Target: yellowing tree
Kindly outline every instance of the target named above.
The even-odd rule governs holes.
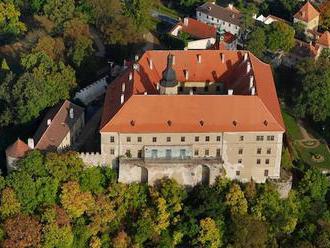
[[[17,35],[21,33],[22,32],[26,31],[26,27],[24,23],[19,21],[20,13],[20,11],[16,9],[14,4],[12,3],[3,3],[1,0],[0,5],[0,35],[1,33]]]
[[[233,184],[229,192],[226,196],[226,203],[230,208],[230,210],[233,215],[238,214],[243,215],[247,213],[248,207],[247,201],[239,185],[237,184]]]
[[[6,218],[10,216],[14,215],[20,212],[20,203],[17,198],[16,195],[15,191],[11,188],[7,187],[4,189],[3,190],[1,196],[1,202],[0,211],[2,218]]]
[[[208,217],[209,218],[202,219],[200,222],[200,229],[198,237],[198,240],[202,246],[202,247],[217,248],[221,246],[222,242],[222,237],[221,233],[213,219]]]
[[[80,186],[78,182],[74,181],[69,181],[62,186],[61,202],[64,208],[71,218],[77,218],[79,217],[87,211],[95,207],[95,202],[93,197],[91,193],[89,192],[83,192],[80,190]]]

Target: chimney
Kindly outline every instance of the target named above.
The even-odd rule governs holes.
[[[185,17],[184,20],[184,26],[188,26],[189,22],[189,18],[187,17]]]
[[[135,55],[135,61],[138,61],[139,60],[139,56],[137,55]]]
[[[193,95],[193,89],[190,89],[189,91],[189,95]]]
[[[229,3],[231,4],[228,4],[228,8],[231,10],[233,10],[233,4]]]
[[[255,88],[254,85],[251,89],[251,95],[255,95]]]
[[[152,59],[149,58],[148,62],[149,60],[149,67],[152,71],[153,67],[153,63]]]
[[[122,93],[126,92],[125,91],[125,83],[123,81],[122,86]]]
[[[228,95],[233,95],[233,89],[228,89]]]
[[[197,54],[197,58],[199,64],[200,63],[202,62],[202,58],[201,54]]]
[[[70,119],[74,119],[74,109],[72,108],[70,108],[69,113]]]
[[[252,75],[250,76],[249,89],[251,89],[253,87],[254,83],[254,76]]]
[[[249,61],[247,64],[247,73],[249,73],[251,69],[251,65]]]
[[[121,99],[120,100],[122,105],[124,102],[124,94],[121,94]]]
[[[34,149],[34,139],[33,138],[29,138],[28,141],[28,146],[30,149]]]
[[[189,72],[186,68],[186,70],[184,70],[185,78],[185,80],[188,80],[189,78]]]
[[[248,59],[248,55],[247,51],[244,55],[244,61],[247,61]]]
[[[175,55],[172,54],[172,65],[175,65]]]
[[[51,123],[51,119],[47,119],[47,125],[48,127]]]
[[[160,84],[158,82],[156,86],[157,91],[161,90],[160,89]]]
[[[224,63],[225,63],[225,54],[221,53],[221,62]]]
[[[144,93],[144,95],[147,95],[148,94],[146,90]]]
[[[131,81],[133,77],[133,75],[131,71],[129,74],[129,81]]]

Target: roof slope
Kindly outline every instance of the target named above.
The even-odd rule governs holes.
[[[199,11],[208,15],[227,22],[239,26],[240,24],[240,12],[235,8],[230,9],[229,7],[225,8],[218,5],[210,2],[207,2],[202,5],[198,7],[197,6],[197,11]]]
[[[308,0],[305,5],[294,15],[294,19],[295,18],[305,22],[309,22],[319,16],[320,14]]]
[[[285,129],[276,93],[275,86],[270,66],[263,63],[251,54],[244,51],[231,51],[225,50],[221,51],[209,50],[191,50],[187,51],[148,51],[143,55],[135,66],[135,70],[129,69],[109,85],[106,95],[101,125],[101,132],[200,132],[223,131],[284,131]],[[174,69],[176,70],[177,78],[180,83],[191,82],[217,82],[224,85],[224,89],[234,89],[234,96],[220,95],[176,95],[172,96],[166,95],[159,95],[157,88],[162,72],[166,66],[166,59],[169,52],[175,57]],[[255,96],[250,95],[249,84],[251,76],[253,77],[257,93]],[[185,69],[189,71],[189,77],[186,81],[184,73]],[[248,62],[253,67],[247,74]],[[197,56],[201,56],[201,63],[197,62]],[[245,61],[244,54],[249,55]],[[123,96],[124,103],[120,104]],[[205,125],[200,125],[201,120]]]
[[[28,145],[20,139],[18,138],[15,142],[6,149],[6,155],[15,158],[20,158],[24,156],[25,154],[29,149]]]
[[[81,107],[67,100],[62,103],[57,105],[49,110],[46,114],[44,118],[36,132],[34,136],[34,140],[36,144],[35,148],[42,150],[56,149],[61,143],[70,130],[74,124],[81,116],[84,112],[84,108]],[[70,117],[69,112],[72,107],[73,108],[74,116],[73,120]],[[46,125],[49,119],[51,121],[50,125]]]
[[[317,43],[326,47],[330,47],[330,33],[329,31],[325,31],[320,37],[317,42]]]
[[[184,18],[184,22],[182,23],[176,24],[182,26],[182,31],[189,34],[194,37],[199,39],[210,38],[216,38],[216,28],[213,26],[208,25],[202,22],[196,20],[192,18]],[[186,23],[187,25],[184,24]]]

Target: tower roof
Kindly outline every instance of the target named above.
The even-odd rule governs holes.
[[[6,155],[15,158],[20,158],[24,156],[25,154],[29,149],[28,145],[20,139],[18,138],[15,142],[6,149]]]
[[[320,37],[317,42],[318,43],[321,45],[325,46],[326,47],[330,47],[330,33],[329,31],[325,31]]]
[[[294,19],[295,18],[305,22],[309,22],[319,16],[320,14],[308,0],[305,5],[294,15]]]
[[[173,63],[174,57],[172,54],[168,54],[167,59],[167,65],[165,69],[162,74],[162,78],[160,82],[160,84],[164,87],[173,87],[177,85],[177,81],[175,69],[174,71],[173,67]]]

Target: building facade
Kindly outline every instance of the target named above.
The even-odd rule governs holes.
[[[310,30],[317,30],[318,28],[320,15],[319,13],[308,0],[307,2],[294,16],[294,23],[298,23],[296,22],[302,23],[305,27],[305,31]]]
[[[218,28],[220,27],[226,31],[234,35],[239,35],[240,27],[240,12],[230,3],[227,8],[222,7],[218,5],[213,2],[207,2],[196,9],[196,16],[197,20],[210,25],[214,26]]]
[[[192,51],[148,51],[130,68],[108,86],[100,129],[101,137],[101,154],[115,167],[119,168],[119,181],[124,183],[139,182],[147,182],[151,184],[164,177],[175,178],[180,184],[193,186],[199,183],[212,184],[218,176],[245,181],[253,180],[264,183],[267,178],[279,178],[280,170],[283,134],[285,130],[280,110],[270,66],[260,61],[249,52],[241,51],[196,50]]]

